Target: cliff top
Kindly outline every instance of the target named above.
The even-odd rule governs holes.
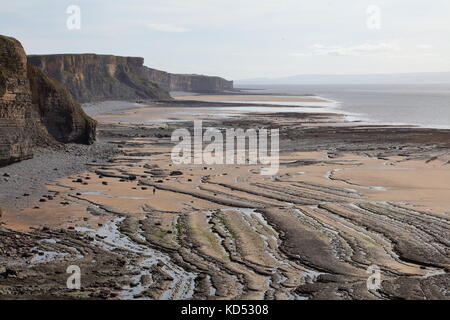
[[[66,57],[73,57],[82,56],[99,57],[111,58],[128,59],[137,59],[142,60],[142,64],[144,64],[144,58],[135,56],[120,56],[109,54],[84,53],[63,53],[59,54],[32,54],[28,55],[28,58],[32,58],[59,57],[57,56]],[[146,66],[148,68],[154,70],[158,72],[169,73],[176,75],[183,76],[190,76],[203,77],[223,79],[225,78],[218,76],[211,76],[203,74],[173,73],[154,68]]]
[[[59,53],[57,54],[29,54],[28,57],[48,57],[67,56],[91,56],[106,57],[110,57],[129,58],[133,58],[144,59],[143,57],[127,56],[119,56],[110,54],[106,54],[86,53]]]

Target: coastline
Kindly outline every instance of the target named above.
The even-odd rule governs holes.
[[[87,298],[119,299],[232,299],[236,298],[251,299],[269,298],[290,299],[350,298],[354,299],[419,298],[406,288],[411,285],[428,289],[426,298],[443,298],[434,289],[450,281],[448,264],[439,252],[445,249],[429,244],[446,238],[450,209],[446,203],[446,184],[448,172],[450,131],[403,127],[352,125],[341,125],[342,117],[335,114],[291,112],[249,113],[235,117],[224,117],[217,103],[203,103],[204,114],[219,110],[204,121],[209,125],[222,128],[280,127],[281,172],[268,180],[258,174],[259,165],[232,166],[208,165],[178,167],[171,164],[169,157],[171,148],[170,135],[174,129],[191,125],[195,114],[183,122],[144,122],[145,117],[153,116],[158,119],[160,111],[152,114],[146,107],[128,103],[114,102],[104,111],[109,114],[96,114],[99,125],[99,142],[114,146],[115,154],[103,159],[84,159],[86,165],[64,176],[48,177],[46,195],[53,195],[35,209],[31,206],[17,212],[4,212],[2,222],[18,231],[0,233],[7,244],[10,237],[23,236],[19,231],[29,231],[24,245],[38,248],[32,257],[13,256],[17,263],[5,262],[20,276],[30,295],[41,297],[67,296],[56,275],[45,288],[30,289],[41,271],[56,272],[69,262],[80,264],[85,271],[95,268],[90,259],[107,262],[112,249],[116,249],[106,277],[91,272],[82,289]],[[382,265],[385,282],[381,294],[364,290],[367,266],[375,262]],[[186,107],[196,105],[197,101],[152,103],[150,109],[165,108],[169,120]],[[47,238],[71,243],[76,239],[79,252],[93,252],[78,257],[62,244],[48,246],[37,240]],[[9,287],[7,293],[0,291],[1,297],[20,297],[21,293],[14,289],[15,280],[10,278],[0,284]],[[30,271],[21,266],[38,257],[43,251],[43,259],[31,264]],[[50,258],[45,253],[52,251],[66,254]],[[122,252],[124,246],[134,248],[131,252]],[[148,279],[149,269],[154,276],[153,282]],[[99,288],[91,285],[99,281],[103,284]],[[338,295],[343,290],[349,295],[344,297]],[[73,149],[69,157],[80,151]],[[149,259],[157,253],[157,261]]]
[[[0,303],[27,304],[33,301],[64,301],[68,303],[109,303],[97,310],[130,313],[122,303],[140,303],[152,317],[160,311],[168,318],[275,318],[292,307],[293,313],[304,314],[302,306],[321,311],[316,303],[367,304],[398,300],[450,302],[450,44],[444,41],[450,30],[450,0],[431,4],[416,0],[407,7],[385,1],[335,3],[330,2],[272,1],[129,1],[121,4],[102,1],[54,1],[10,3],[3,0],[1,24],[6,34],[0,34]],[[59,315],[40,303],[25,311]],[[21,310],[11,305],[13,314]]]
[[[277,95],[281,92],[285,92],[289,95],[295,95],[300,92],[311,92],[313,96],[335,102],[337,112],[347,114],[348,121],[358,121],[366,125],[405,126],[438,129],[450,129],[447,120],[450,116],[448,107],[450,102],[449,90],[450,86],[446,84],[427,85],[413,84],[397,85],[367,84],[305,85],[271,85],[256,85],[245,89],[237,87],[250,95],[255,91],[259,94]]]

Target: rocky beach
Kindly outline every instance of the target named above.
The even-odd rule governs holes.
[[[38,315],[48,318],[75,317],[159,317],[170,319],[277,319],[284,315],[362,317],[368,314],[379,318],[396,313],[406,317],[429,314],[450,301],[450,49],[450,1],[411,0],[407,7],[402,1],[277,1],[271,0],[221,1],[139,0],[117,1],[0,1],[0,314],[29,318]]]
[[[286,101],[296,102],[297,112],[264,112],[264,107],[278,108],[272,96],[246,97],[269,102],[257,113],[243,112],[243,97],[226,94],[226,98],[216,96],[180,97],[172,101],[142,102],[108,102],[84,104],[83,110],[97,121],[97,141],[91,145],[69,145],[38,150],[34,158],[1,168],[0,291],[0,299],[283,299],[449,299],[450,206],[447,201],[450,157],[450,130],[364,125],[348,122],[340,114],[325,112],[302,112],[301,101],[306,104],[318,98],[285,96]],[[204,127],[226,128],[278,128],[280,135],[280,169],[274,177],[261,175],[262,164],[221,165],[217,164],[175,164],[171,161],[172,131],[182,128],[193,130],[193,119],[202,119]],[[80,290],[68,290],[66,268],[76,264],[82,271]],[[376,290],[367,290],[370,266],[377,266],[381,273],[381,287]]]

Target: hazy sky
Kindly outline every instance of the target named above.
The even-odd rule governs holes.
[[[87,52],[144,57],[147,66],[178,73],[198,73],[223,76],[230,79],[288,76],[298,74],[328,74],[420,72],[433,71],[450,71],[450,0],[334,0],[221,0],[126,0],[121,1],[93,0],[0,0],[0,34],[18,37],[28,53],[83,53]],[[81,11],[81,29],[68,30],[66,23],[69,16],[66,12],[69,5],[78,5]]]

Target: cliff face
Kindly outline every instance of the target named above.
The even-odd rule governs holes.
[[[34,147],[38,145],[51,145],[60,142],[76,142],[91,143],[95,138],[95,129],[96,123],[86,115],[64,87],[46,76],[43,72],[29,65],[24,50],[19,42],[15,39],[0,35],[0,166],[32,157]]]
[[[93,143],[95,139],[96,122],[85,114],[80,106],[73,98],[69,91],[60,83],[50,78],[38,68],[28,64],[28,71],[27,73],[30,84],[32,103],[39,114],[42,123],[52,138],[60,142],[66,143],[71,142],[89,144]]]
[[[170,99],[170,95],[164,90],[160,88],[146,77],[143,66],[143,58],[133,57],[120,57],[108,55],[82,54],[64,54],[60,55],[34,55],[28,57],[28,61],[35,66],[41,69],[51,77],[59,81],[64,84],[79,102],[85,102],[111,100],[120,100],[149,99],[159,100]]]
[[[31,94],[27,77],[27,59],[19,42],[14,39],[0,36],[0,165],[4,165],[10,162],[28,158],[32,156],[32,144],[27,135],[26,121],[31,119],[32,113]]]
[[[63,83],[79,102],[84,102],[110,100],[124,100],[145,99],[162,100],[171,99],[168,91],[217,92],[233,89],[233,82],[222,78],[199,75],[192,75],[172,74],[143,66],[144,59],[139,57],[123,57],[108,55],[82,54],[62,54],[60,55],[34,55],[27,57],[30,63],[41,69],[53,78]]]
[[[150,81],[157,83],[161,87],[169,91],[184,91],[188,92],[211,93],[233,90],[233,81],[229,81],[219,77],[201,75],[173,74],[146,67],[146,73]]]

